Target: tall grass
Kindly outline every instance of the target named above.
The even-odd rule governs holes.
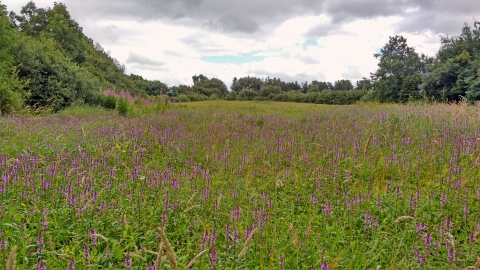
[[[480,250],[477,238],[480,230],[479,151],[478,147],[480,108],[466,105],[371,105],[327,106],[309,104],[207,101],[173,106],[163,103],[169,110],[158,110],[155,105],[143,113],[140,108],[127,119],[114,111],[76,109],[48,117],[27,118],[12,116],[0,118],[0,215],[2,219],[0,230],[0,266],[15,265],[21,270],[45,266],[49,269],[159,269],[163,267],[229,269],[326,269],[413,269],[455,269],[475,265]]]

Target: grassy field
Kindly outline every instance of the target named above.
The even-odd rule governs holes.
[[[121,117],[116,111],[77,107],[52,116],[23,118],[14,116],[0,118],[0,268],[7,264],[9,255],[16,255],[17,269],[162,269],[178,268],[205,269],[373,269],[457,269],[474,265],[480,252],[478,236],[480,232],[480,140],[480,107],[462,105],[371,105],[329,106],[287,103],[210,101],[195,103],[171,104],[160,111]]]

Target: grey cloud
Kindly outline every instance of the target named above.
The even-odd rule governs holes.
[[[193,34],[186,37],[180,39],[180,42],[192,48],[197,52],[205,54],[214,54],[219,52],[223,52],[229,49],[224,46],[215,44],[208,40],[204,40],[204,36],[200,34]]]
[[[308,65],[309,64],[316,64],[320,63],[319,59],[315,57],[311,56],[300,56],[302,57],[297,57],[297,59]]]
[[[447,34],[458,35],[464,22],[468,22],[473,20],[473,18],[480,9],[480,3],[476,0],[458,0],[454,1],[448,0],[366,0],[362,1],[354,0],[328,0],[325,5],[325,13],[331,16],[333,24],[340,24],[357,19],[369,19],[388,16],[400,16],[404,18],[398,25],[397,32],[409,32],[414,33],[429,30],[439,34],[443,33]],[[325,34],[332,34],[327,30]]]
[[[362,73],[360,72],[358,67],[348,66],[348,70],[340,75],[345,79],[353,79],[362,78]]]
[[[309,29],[305,35],[307,37],[324,37],[336,34],[347,34],[346,32],[341,30],[341,25],[339,24],[320,24],[318,25],[313,27]]]
[[[218,20],[209,20],[203,24],[204,26],[210,29],[216,30],[222,32],[237,32],[250,34],[255,32],[259,30],[260,28],[258,23],[252,19],[248,17],[239,17],[235,15],[231,14],[220,17]]]
[[[456,15],[448,14],[441,12],[437,13],[433,12],[428,12],[425,14],[413,14],[403,21],[398,24],[396,31],[399,32],[404,32],[417,33],[425,31],[432,31],[433,33],[442,34],[452,35],[456,36],[460,34],[464,23],[466,23],[472,26],[474,19],[473,13],[471,16],[465,15]],[[448,20],[444,19],[448,16]]]
[[[152,59],[148,57],[137,54],[130,52],[128,57],[125,63],[131,66],[135,66],[137,69],[156,70],[164,70],[166,69],[162,66],[166,65],[163,62]]]
[[[171,20],[171,23],[193,26],[205,25],[216,31],[220,30],[226,33],[230,31],[250,34],[257,32],[263,25],[270,24],[277,25],[287,19],[304,14],[322,14],[322,1],[306,0],[299,0],[294,3],[283,0],[246,0],[242,1],[224,0],[126,0],[119,1],[115,0],[64,0],[68,8],[75,11],[74,18],[115,19],[154,20]]]
[[[325,10],[327,14],[331,15],[334,23],[337,23],[359,18],[371,18],[394,15],[398,15],[408,8],[415,7],[414,1],[402,0],[365,0],[361,1],[355,0],[330,0],[326,3]]]

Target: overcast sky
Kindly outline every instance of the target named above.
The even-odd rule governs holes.
[[[465,21],[471,25],[480,13],[480,0],[474,0],[247,0],[40,0],[35,0],[36,5],[43,8],[52,7],[55,1],[65,3],[72,16],[83,28],[85,34],[101,44],[112,56],[125,64],[128,73],[139,74],[146,78],[159,80],[171,86],[178,84],[192,84],[191,76],[201,74],[222,79],[229,88],[233,77],[249,76],[279,78],[285,81],[332,81],[349,78],[354,83],[377,69],[377,60],[372,56],[388,42],[388,36],[403,35],[410,46],[414,46],[417,52],[433,56],[439,49],[439,35],[459,35]],[[0,0],[10,10],[17,12],[29,1],[23,0]]]

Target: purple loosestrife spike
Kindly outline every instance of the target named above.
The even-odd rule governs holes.
[[[202,239],[201,245],[202,249],[204,248],[207,243],[208,243],[210,238],[209,235],[208,230],[206,230]]]
[[[426,230],[426,226],[425,226],[424,222],[422,222],[416,227],[416,231],[419,232]]]
[[[72,259],[69,264],[68,268],[65,270],[75,270],[75,261],[76,260]]]
[[[279,264],[281,269],[285,268],[284,267],[284,255],[282,254],[280,254],[279,259]]]
[[[323,211],[327,216],[330,215],[332,208],[331,204],[330,202],[326,202],[328,203],[324,204],[322,209]]]
[[[432,237],[430,233],[427,233],[425,236],[424,242],[425,246],[425,249],[428,250],[431,246]]]
[[[421,268],[422,267],[423,267],[426,262],[426,257],[421,254],[420,250],[416,249],[412,249],[412,252],[416,255],[416,259],[418,262]]]
[[[329,270],[329,267],[326,261],[324,260],[321,266],[321,270]]]
[[[455,251],[453,247],[450,247],[448,251],[448,260],[451,264],[452,263],[455,261]]]
[[[447,216],[447,218],[445,222],[445,226],[447,231],[452,227],[452,224],[449,216]]]
[[[37,263],[36,268],[36,270],[47,270],[46,266],[42,260],[41,260]]]
[[[468,208],[468,203],[466,203],[464,208],[464,212],[467,217],[470,213],[469,206]]]
[[[218,255],[214,246],[213,246],[210,253],[210,265],[212,270],[215,270],[216,268],[217,261],[217,257]]]
[[[145,269],[148,270],[154,270],[154,267],[151,262],[150,262],[147,268]]]
[[[97,244],[97,240],[96,233],[95,229],[92,228],[90,232],[90,237],[92,246],[95,246]]]
[[[87,263],[88,261],[90,251],[90,249],[87,244],[84,244],[84,259]]]
[[[125,259],[125,262],[124,262],[127,269],[130,269],[132,267],[132,263],[131,259],[129,255],[129,253],[127,253],[127,255]]]

